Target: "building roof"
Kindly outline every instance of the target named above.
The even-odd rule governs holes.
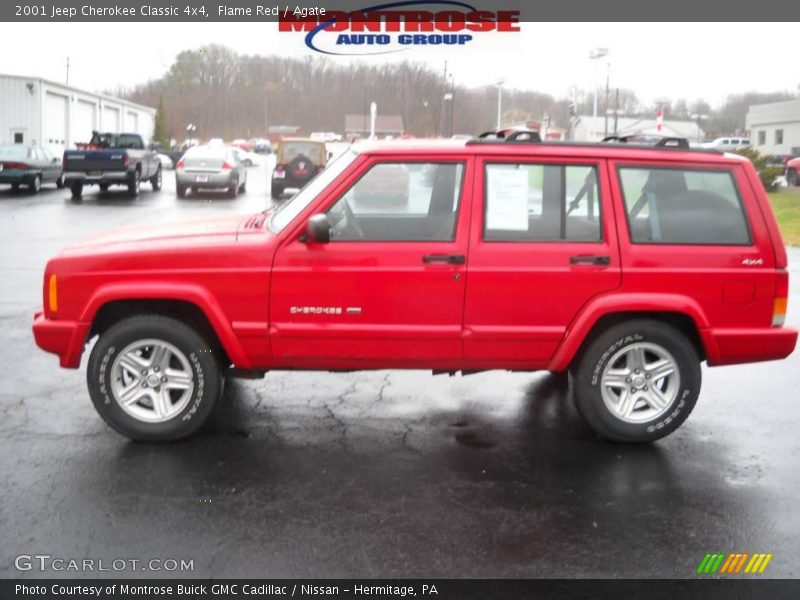
[[[797,122],[800,121],[800,98],[788,101],[751,105],[746,116],[746,122],[748,127],[763,125]]]
[[[34,76],[28,76],[8,74],[4,74],[0,73],[0,79],[16,79],[28,82],[35,82],[42,83],[65,90],[77,93],[89,95],[110,101],[124,103],[129,106],[150,112],[155,113],[157,109],[153,107],[146,106],[129,100],[101,93],[85,90],[61,83]]]
[[[397,115],[377,115],[375,128],[376,132],[387,133],[400,134],[404,132],[403,120],[401,116]],[[371,119],[369,115],[357,114],[350,114],[345,116],[345,132],[360,132],[369,131]]]

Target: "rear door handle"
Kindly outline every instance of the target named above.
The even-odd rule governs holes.
[[[465,264],[465,255],[424,255],[421,260],[425,263],[430,263],[439,262],[451,264]]]
[[[603,265],[605,266],[610,265],[610,256],[585,256],[587,255],[579,256],[570,256],[570,264],[586,264]]]

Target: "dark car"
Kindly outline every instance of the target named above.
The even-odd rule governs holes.
[[[273,149],[269,140],[265,138],[255,138],[257,139],[251,140],[253,148],[253,152],[263,154],[271,154]]]
[[[17,144],[0,146],[0,183],[11,184],[12,190],[17,191],[21,185],[25,185],[31,193],[38,193],[42,184],[47,183],[53,183],[59,188],[63,187],[63,175],[61,161],[47,149],[39,146],[26,146]]]
[[[64,154],[64,180],[71,190],[73,199],[80,200],[86,185],[97,184],[104,194],[113,184],[127,187],[129,197],[134,198],[139,195],[141,181],[149,181],[153,191],[160,191],[162,183],[162,167],[153,143],[146,145],[141,135],[134,133],[102,133],[95,131],[89,143],[79,143],[76,150],[67,150]]]
[[[196,192],[202,189],[214,190],[227,189],[227,196],[234,199],[239,192],[246,192],[246,185],[247,171],[234,150],[224,146],[196,146],[188,150],[177,164],[175,169],[176,175],[176,190],[179,198],[185,198],[187,191]]]
[[[285,138],[279,142],[276,152],[276,164],[272,174],[271,193],[273,199],[280,199],[287,188],[301,188],[324,168],[327,161],[327,150],[324,142],[305,138]]]

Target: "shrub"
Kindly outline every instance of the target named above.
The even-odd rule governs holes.
[[[782,168],[769,165],[770,157],[757,151],[751,147],[744,147],[732,151],[749,159],[753,164],[766,191],[771,192],[778,190],[777,178],[783,174]]]

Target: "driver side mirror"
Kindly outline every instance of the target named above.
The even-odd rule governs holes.
[[[330,242],[331,226],[326,214],[315,214],[309,218],[305,232],[305,243],[317,243],[324,244]]]

